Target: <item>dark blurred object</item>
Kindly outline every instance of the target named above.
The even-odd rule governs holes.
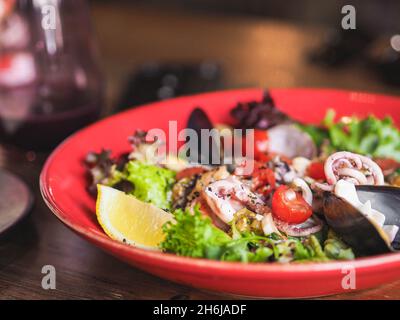
[[[192,147],[189,143],[194,142],[188,137],[187,141],[185,142],[189,144],[189,150],[196,150],[195,146],[197,145],[197,154],[189,153],[189,161],[193,163],[213,164],[213,157],[216,157],[217,152],[219,151],[213,138],[207,137],[205,140],[203,135],[201,134],[202,130],[212,130],[214,126],[208,116],[203,109],[199,108],[195,108],[190,115],[187,124],[187,128],[195,131],[199,139]],[[205,150],[212,150],[212,152],[207,152],[205,155],[201,152]],[[219,152],[218,157],[220,156]]]
[[[346,30],[342,29],[334,30],[330,30],[326,35],[320,46],[309,53],[309,58],[311,62],[321,65],[333,67],[342,65],[354,59],[358,59],[363,58],[368,47],[374,39],[372,35],[364,30],[359,26],[356,30]]]
[[[374,30],[379,34],[389,32],[398,25],[400,10],[400,1],[396,0],[354,0],[350,1],[340,0],[329,1],[313,0],[287,0],[283,1],[271,0],[200,0],[149,0],[145,1],[141,0],[91,0],[94,2],[106,2],[124,5],[128,4],[133,6],[138,4],[142,6],[145,5],[154,8],[161,8],[161,10],[169,10],[174,9],[185,10],[229,16],[251,16],[271,18],[275,20],[284,20],[293,21],[299,24],[312,24],[328,26],[335,26],[340,24],[340,20],[343,16],[340,9],[345,5],[352,5],[356,8],[357,14],[357,24],[360,22]]]
[[[3,170],[0,170],[0,196],[2,200],[0,204],[0,234],[1,234],[11,228],[27,214],[31,208],[33,203],[33,198],[31,192],[24,182],[14,175]]]
[[[147,64],[143,66],[129,77],[127,85],[117,106],[117,110],[121,110],[155,101],[162,100],[179,96],[217,90],[222,89],[222,69],[217,62],[203,62],[198,64]]]
[[[254,129],[267,129],[278,124],[280,124],[289,120],[287,116],[278,109],[276,107],[274,101],[270,95],[268,91],[265,91],[262,101],[258,101],[242,102],[237,104],[234,109],[231,110],[231,115],[236,121],[236,127],[243,129],[249,128]]]
[[[85,0],[68,1],[64,0],[33,1],[13,0],[0,0],[11,7],[0,18],[0,138],[5,142],[32,149],[50,149],[74,131],[94,120],[99,116],[103,100],[103,80],[97,61],[97,53],[91,29],[88,8]]]
[[[380,55],[376,57],[372,60],[372,65],[374,69],[377,73],[380,78],[385,82],[392,85],[400,85],[400,34],[396,34],[391,36],[389,42],[385,47]]]
[[[320,47],[313,51],[308,56],[311,62],[320,65],[330,67],[339,67],[351,61],[356,61],[360,62],[370,71],[372,71],[384,82],[391,85],[400,85],[400,34],[394,34],[390,37],[384,36],[377,37],[362,30],[364,29],[348,30],[339,29],[341,30],[330,31]]]

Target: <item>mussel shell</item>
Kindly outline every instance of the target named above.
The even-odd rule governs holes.
[[[400,187],[382,186],[356,186],[358,196],[361,202],[371,201],[371,206],[376,210],[383,213],[386,217],[385,221],[385,225],[395,225],[400,226]],[[400,249],[400,230],[392,243],[392,247],[398,250]]]
[[[214,128],[214,127],[211,121],[208,116],[204,111],[203,109],[196,107],[191,113],[188,120],[187,127],[193,129],[200,134],[200,130],[203,129],[208,129],[210,130]]]
[[[199,139],[197,142],[198,149],[191,153],[188,157],[190,162],[197,163],[212,164],[212,152],[209,152],[209,154],[202,154],[202,150],[208,150],[215,151],[215,146],[213,146],[213,141],[207,138],[204,142],[201,138],[201,130],[204,129],[210,130],[214,128],[212,123],[208,116],[203,109],[199,108],[195,108],[191,113],[188,120],[187,124],[187,128],[195,131]],[[186,142],[190,144],[190,140]],[[191,148],[192,152],[195,148]],[[219,152],[219,150],[216,151]]]
[[[323,198],[323,210],[327,223],[352,249],[357,256],[368,256],[393,252],[392,248],[387,243],[382,236],[380,230],[367,218],[358,210],[345,200],[338,197],[332,193],[326,192]]]

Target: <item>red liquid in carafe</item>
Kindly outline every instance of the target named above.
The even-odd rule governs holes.
[[[93,95],[93,92],[71,88],[67,86],[60,86],[53,88],[47,92],[35,85],[23,88],[17,88],[0,91],[0,138],[3,142],[34,150],[47,150],[52,148],[59,143],[69,135],[80,128],[97,119],[101,109],[101,98]]]

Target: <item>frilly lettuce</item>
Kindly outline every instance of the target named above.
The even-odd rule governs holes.
[[[390,117],[386,117],[381,120],[372,115],[364,119],[360,119],[354,116],[341,118],[339,121],[335,121],[335,111],[329,110],[320,127],[311,125],[299,125],[303,130],[309,134],[317,145],[327,148],[328,153],[335,151],[348,151],[365,155],[377,158],[391,158],[400,162],[400,132],[396,127]],[[323,142],[329,142],[326,144]]]
[[[274,234],[270,236],[264,236],[258,235],[253,232],[241,231],[237,229],[236,224],[232,224],[232,231],[228,234],[214,226],[210,218],[202,214],[196,206],[192,212],[188,210],[184,211],[179,209],[174,212],[175,217],[175,221],[166,223],[163,228],[165,235],[165,239],[160,245],[161,249],[166,252],[170,252],[182,256],[197,258],[202,258],[225,261],[256,262],[282,262],[282,263],[294,261],[302,262],[311,261],[327,261],[333,259],[343,259],[352,258],[347,247],[340,243],[338,250],[333,250],[332,255],[325,251],[317,237],[313,235],[307,238],[291,238],[287,239]],[[331,240],[328,245],[336,247],[338,240]]]
[[[125,179],[133,184],[133,189],[130,193],[140,200],[151,203],[160,208],[165,209],[171,209],[171,200],[172,186],[175,181],[175,172],[158,166],[137,161],[131,161],[126,164],[124,172]]]

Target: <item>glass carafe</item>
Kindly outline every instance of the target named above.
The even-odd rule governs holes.
[[[83,0],[0,0],[0,136],[3,141],[32,149],[50,149],[71,133],[99,117],[103,102],[103,80],[98,63],[98,55],[91,27],[87,3]]]

